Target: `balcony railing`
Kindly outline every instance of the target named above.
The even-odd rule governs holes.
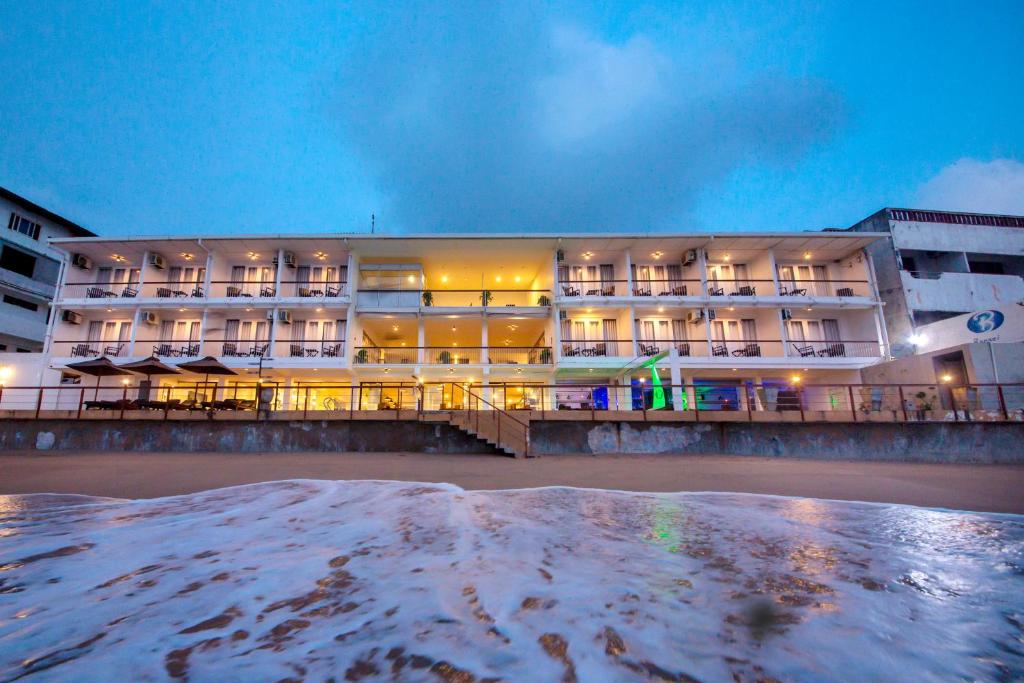
[[[784,296],[851,297],[868,297],[872,295],[868,281],[859,280],[780,280],[780,288],[779,295]]]
[[[129,346],[129,342],[121,341],[55,340],[51,343],[51,356],[79,358],[83,360],[104,355],[112,357],[118,357],[127,356]]]
[[[751,358],[768,357],[781,357],[785,355],[781,340],[768,340],[757,339],[753,340],[711,340],[711,357]]]
[[[203,341],[203,355],[226,357],[270,357],[270,344],[268,339],[215,339]]]
[[[565,297],[603,296],[607,297],[614,296],[629,296],[629,285],[627,280],[559,280],[557,290],[558,296]]]
[[[562,357],[605,357],[634,356],[632,340],[609,340],[575,341],[570,340],[561,342]]]
[[[276,342],[272,355],[276,358],[326,358],[333,359],[344,358],[345,352],[345,342],[341,339],[318,339],[307,339],[280,341]]]
[[[67,299],[99,299],[106,300],[110,299],[135,298],[138,294],[138,283],[133,282],[115,283],[76,282],[74,283],[66,283],[62,289],[61,297]]]
[[[135,355],[140,356],[148,353],[159,358],[191,358],[198,357],[202,348],[202,343],[196,340],[175,340],[137,340],[135,346]]]
[[[332,299],[347,296],[348,292],[347,282],[339,281],[281,281],[281,296],[308,299]]]
[[[706,357],[708,353],[708,346],[706,340],[674,339],[658,339],[654,340],[638,340],[638,351],[640,356],[654,356],[675,349],[680,357]]]
[[[184,298],[203,298],[205,293],[202,282],[190,281],[177,281],[147,282],[140,287],[139,296],[149,298],[177,299]]]
[[[707,293],[709,297],[726,296],[739,296],[743,297],[766,296],[775,296],[775,280],[767,279],[719,279],[717,280],[709,280],[707,284]]]
[[[550,305],[550,290],[522,289],[457,290],[449,289],[434,290],[404,289],[360,289],[358,302],[361,306],[375,308],[404,307],[408,308],[433,307],[504,308],[513,307],[536,307]]]
[[[393,365],[410,364],[443,365],[451,366],[484,364],[499,365],[538,365],[551,364],[553,361],[550,347],[356,347],[352,363],[359,365]]]
[[[667,279],[665,280],[638,280],[634,283],[632,295],[639,297],[684,296],[701,296],[701,279]]]
[[[806,358],[843,358],[847,357],[874,358],[883,357],[882,349],[878,341],[800,341],[790,340],[788,350],[790,356]]]

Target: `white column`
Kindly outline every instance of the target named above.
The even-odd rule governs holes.
[[[776,294],[780,294],[780,285],[778,277],[777,266],[774,253],[774,248],[768,250],[769,265]]]
[[[777,309],[777,313],[780,325],[780,337],[784,356],[790,356],[790,346],[788,338],[788,332],[786,322],[783,318],[781,309]]]
[[[279,309],[275,307],[271,309],[272,317],[269,324],[269,333],[268,337],[269,351],[269,356],[273,358],[276,354],[276,345]]]
[[[701,296],[705,298],[708,294],[707,261],[706,249],[701,247],[698,251],[698,264],[701,281]]]
[[[670,370],[670,381],[673,386],[671,390],[673,407],[674,411],[682,411],[682,401],[683,391],[681,387],[682,381],[678,350],[674,345],[670,350],[669,354]]]
[[[137,337],[137,333],[140,322],[141,309],[136,304],[134,312],[128,347],[128,357],[135,357],[135,346]]]
[[[208,310],[205,306],[202,312],[199,340],[200,346],[200,351],[199,356],[201,357],[209,355],[219,355],[221,354],[208,353],[206,345]]]
[[[211,287],[212,279],[212,275],[214,264],[213,254],[203,245],[203,249],[207,249],[207,254],[205,272],[203,286],[203,291],[206,298],[212,297]]]
[[[425,361],[426,354],[424,349],[425,343],[425,326],[423,317],[419,314],[417,321],[418,325],[417,348],[417,362],[422,365]]]
[[[633,296],[634,288],[634,283],[632,273],[632,263],[631,250],[628,248],[625,252],[625,265],[627,285],[627,296]]]
[[[282,274],[286,266],[285,265],[284,257],[285,251],[284,249],[278,249],[277,266],[275,269],[275,280],[274,291],[275,297],[280,298],[282,295],[281,287],[282,281]]]

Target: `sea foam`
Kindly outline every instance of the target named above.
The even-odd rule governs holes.
[[[563,681],[646,680],[893,680],[1014,679],[1024,675],[1024,517],[744,494],[647,494],[564,488],[475,492],[448,485],[367,481],[335,482],[297,480],[237,487],[163,499],[131,501],[45,496],[0,496],[0,680],[283,680]]]

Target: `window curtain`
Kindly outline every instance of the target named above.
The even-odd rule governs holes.
[[[834,319],[823,319],[822,324],[824,335],[824,339],[827,341],[840,341],[841,338],[838,320]]]
[[[195,341],[199,341],[200,335],[201,321],[193,321],[190,323],[188,341],[192,342]]]
[[[296,320],[292,322],[291,339],[292,342],[298,344],[304,341],[306,332],[307,322],[304,320]]]
[[[103,336],[102,338],[104,342],[111,342],[116,340],[118,323],[113,321],[109,321],[104,324]]]
[[[109,284],[111,281],[112,273],[112,269],[108,267],[102,267],[97,270],[96,283],[99,284]]]
[[[804,327],[802,321],[795,321],[791,320],[787,322],[787,330],[790,341],[799,342],[805,341]]]
[[[596,282],[598,279],[598,267],[594,265],[586,267],[587,275],[587,282]]]
[[[118,336],[118,341],[123,343],[130,341],[131,329],[132,322],[128,321],[123,321],[125,322],[121,322],[119,331]]]
[[[572,341],[572,326],[571,321],[567,320],[561,320],[561,335],[562,341]]]
[[[582,282],[584,278],[584,271],[583,267],[579,266],[572,266],[572,275],[571,279],[574,284]]]
[[[649,342],[655,340],[655,329],[653,321],[646,320],[642,322],[642,339]]]
[[[160,337],[160,342],[169,342],[173,341],[174,321],[166,320],[161,322]]]
[[[348,279],[348,269],[347,265],[343,265],[338,267],[338,280],[339,284],[346,284]]]
[[[233,343],[239,341],[240,337],[239,338],[240,321],[236,319],[230,319],[226,321],[224,336],[224,342]]]
[[[734,269],[734,276],[737,286],[742,286],[748,284],[747,280],[748,272],[746,264],[735,264]]]
[[[617,324],[617,320],[613,319],[604,319],[602,322],[602,327],[603,339],[606,341],[615,341],[618,339]]]
[[[746,341],[757,341],[756,321],[753,319],[742,319],[741,322],[743,339]]]
[[[255,334],[254,341],[262,341],[264,342],[268,340],[268,323],[265,321],[261,321],[256,323],[255,328]]]
[[[586,341],[586,329],[584,321],[575,321],[573,324],[573,341]]]
[[[180,283],[182,280],[182,268],[179,266],[174,266],[169,269],[167,283]]]
[[[613,264],[600,264],[600,278],[602,287],[606,286],[612,283],[615,279],[614,266]]]
[[[564,265],[558,265],[558,278],[559,282],[568,282],[570,278],[570,270],[568,266]]]
[[[712,335],[714,340],[719,341],[725,341],[725,331],[724,322],[716,320],[712,322]]]
[[[103,322],[99,321],[90,321],[87,336],[87,341],[92,342],[97,342],[101,341],[103,326]]]
[[[688,340],[685,321],[681,319],[674,319],[672,322],[672,339],[676,341],[683,341]]]
[[[671,264],[667,266],[667,275],[672,287],[678,286],[682,281],[682,266],[679,264]]]
[[[671,340],[669,329],[669,320],[659,320],[658,323],[658,339],[664,341]]]

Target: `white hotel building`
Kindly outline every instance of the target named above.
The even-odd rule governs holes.
[[[155,355],[170,365],[212,355],[240,375],[210,379],[222,385],[270,381],[293,397],[295,387],[324,387],[312,400],[329,403],[333,385],[364,385],[372,407],[388,404],[389,385],[446,382],[481,386],[499,407],[553,409],[559,401],[550,390],[542,400],[536,386],[632,383],[651,374],[639,367],[655,358],[662,382],[677,385],[764,383],[857,383],[860,369],[888,356],[882,309],[866,247],[881,237],[873,233],[825,232],[768,234],[576,235],[572,236],[418,235],[276,236],[114,239],[95,237],[52,240],[67,255],[45,344],[46,384],[77,381],[65,366],[103,354],[119,363]],[[195,392],[196,374],[154,377],[154,385]]]

